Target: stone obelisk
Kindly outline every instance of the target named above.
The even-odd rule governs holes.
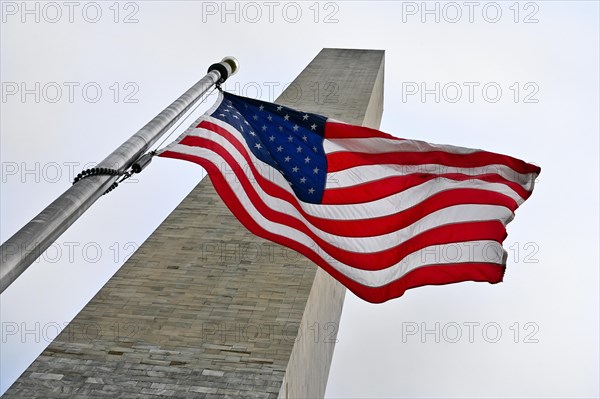
[[[155,396],[200,397],[312,398],[324,395],[346,289],[305,258],[293,251],[252,235],[231,215],[206,177],[182,202],[61,333],[6,392],[5,397],[88,397],[92,396],[143,397]],[[384,51],[371,50],[323,49],[275,102],[305,111],[319,113],[345,122],[378,128],[383,107]]]

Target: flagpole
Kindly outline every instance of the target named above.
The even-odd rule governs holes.
[[[101,174],[88,176],[79,180],[34,218],[0,246],[0,292],[4,291],[14,281],[109,188],[113,186],[116,180],[147,152],[152,145],[180,118],[191,108],[194,103],[214,85],[223,82],[230,76],[236,73],[239,68],[237,60],[232,57],[225,57],[222,61],[211,65],[206,75],[97,165],[96,169],[117,170],[119,174]],[[146,166],[147,160],[141,167]]]

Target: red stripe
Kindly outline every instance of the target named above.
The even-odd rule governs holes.
[[[241,184],[246,194],[259,212],[266,218],[271,221],[289,226],[305,234],[329,255],[338,261],[363,270],[382,270],[399,262],[406,256],[427,246],[478,240],[492,240],[502,243],[506,236],[505,228],[503,224],[497,220],[469,222],[444,225],[426,231],[413,237],[404,243],[383,251],[362,253],[345,250],[331,244],[310,230],[303,222],[292,216],[273,209],[266,205],[257,193],[255,188],[234,158],[221,146],[206,138],[196,144],[213,151],[223,158],[228,165],[228,171],[233,172],[237,181]],[[186,160],[198,163],[199,157],[188,155]],[[224,180],[226,178],[221,171],[220,178]],[[217,177],[213,176],[211,180],[216,181]],[[230,180],[234,176],[229,176]]]
[[[478,152],[467,154],[454,154],[441,151],[430,151],[428,152],[399,152],[377,153],[341,152],[332,153],[327,155],[328,165],[328,172],[335,172],[359,166],[387,164],[401,165],[437,164],[451,167],[472,168],[498,164],[507,166],[519,173],[526,174],[530,173],[539,174],[541,168],[506,156],[485,152]]]
[[[266,179],[256,170],[244,145],[237,140],[231,133],[219,126],[209,122],[204,121],[198,126],[212,131],[224,137],[241,153],[250,166],[250,169],[256,180],[267,194],[286,201],[293,205],[310,223],[321,230],[332,234],[351,237],[364,237],[380,235],[401,229],[415,222],[430,213],[452,205],[469,204],[485,204],[505,206],[514,212],[518,206],[512,198],[496,192],[477,189],[453,189],[433,195],[425,200],[414,206],[398,213],[370,219],[332,220],[313,216],[305,212],[299,204],[297,198],[277,185]],[[196,136],[187,136],[180,143],[184,145],[203,147],[211,144],[205,142],[203,138]]]
[[[319,256],[311,249],[289,238],[268,232],[252,219],[237,198],[226,181],[222,178],[219,170],[209,161],[204,159],[170,151],[166,151],[160,156],[188,160],[199,164],[206,169],[219,195],[231,211],[246,228],[256,235],[296,250],[310,259],[325,270],[359,297],[373,303],[380,303],[401,296],[408,289],[426,285],[439,285],[467,281],[485,281],[491,283],[497,283],[502,281],[505,267],[496,264],[478,263],[471,263],[425,266],[412,271],[401,278],[382,287],[367,287],[352,280],[336,270]]]
[[[404,140],[391,135],[372,128],[358,126],[335,122],[331,122],[328,120],[325,126],[325,131],[324,135],[326,139],[353,138],[371,138],[376,137],[401,141]]]
[[[479,151],[467,154],[455,154],[443,151],[435,151],[421,152],[409,152],[371,153],[345,152],[338,152],[328,155],[328,162],[334,163],[328,166],[328,171],[333,172],[342,170],[357,166],[375,164],[396,164],[403,165],[436,164],[467,168],[498,164],[507,166],[519,173],[533,173],[537,174],[541,173],[541,168],[535,165],[529,164],[519,159],[505,155],[484,151]],[[400,141],[404,140],[370,128],[327,121],[325,128],[325,139],[351,138],[385,138]]]
[[[326,224],[329,233],[339,235],[344,235],[352,237],[360,237],[375,236],[384,234],[404,228],[412,224],[431,213],[455,205],[483,204],[504,206],[514,212],[518,206],[516,202],[511,198],[499,193],[476,189],[452,189],[431,196],[414,206],[394,214],[369,219],[368,221],[362,220],[341,220]]]
[[[491,183],[496,183],[505,184],[525,200],[531,195],[531,192],[526,190],[519,184],[505,179],[501,176],[496,174],[474,175],[468,175],[456,173],[440,174],[414,173],[409,175],[388,177],[380,180],[371,181],[353,186],[336,188],[329,188],[325,190],[322,201],[323,204],[355,204],[373,201],[380,199],[419,185],[436,178],[444,178],[455,181],[479,180]],[[330,177],[335,180],[335,173]]]
[[[460,264],[438,265],[426,266],[416,269],[408,273],[400,279],[382,287],[365,287],[356,283],[352,287],[346,286],[358,296],[365,300],[374,303],[379,303],[402,296],[406,290],[423,286],[432,285],[443,285],[467,281],[482,282],[487,282],[493,284],[502,282],[506,267],[495,264],[481,263],[464,263]],[[350,282],[354,281],[346,279]]]
[[[352,252],[337,248],[304,229],[300,229],[315,241],[325,252],[338,261],[359,269],[373,271],[385,269],[402,261],[406,256],[430,246],[457,243],[480,240],[491,240],[502,244],[507,235],[504,225],[498,221],[482,221],[474,222],[459,223],[440,226],[426,231],[413,237],[401,244],[383,251],[370,253]],[[452,254],[431,253],[440,259],[453,260],[443,258],[447,256],[455,256]]]

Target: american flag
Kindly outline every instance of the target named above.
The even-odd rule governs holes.
[[[507,255],[501,244],[506,237],[506,224],[512,220],[515,211],[531,194],[541,168],[511,157],[479,150],[398,138],[373,129],[336,122],[323,116],[223,92],[215,105],[174,142],[161,151],[160,155],[195,162],[206,169],[219,195],[237,218],[255,234],[291,248],[305,255],[360,297],[371,302],[383,302],[402,295],[408,288],[468,281],[500,282],[503,278]]]

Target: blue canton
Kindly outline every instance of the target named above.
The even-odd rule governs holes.
[[[248,147],[257,158],[279,171],[288,182],[296,195],[300,200],[310,203],[320,203],[324,193],[327,169],[327,162],[323,147],[324,133],[326,118],[320,115],[302,112],[279,105],[238,96],[224,92],[224,100],[211,116],[227,123],[234,127],[243,135]]]

